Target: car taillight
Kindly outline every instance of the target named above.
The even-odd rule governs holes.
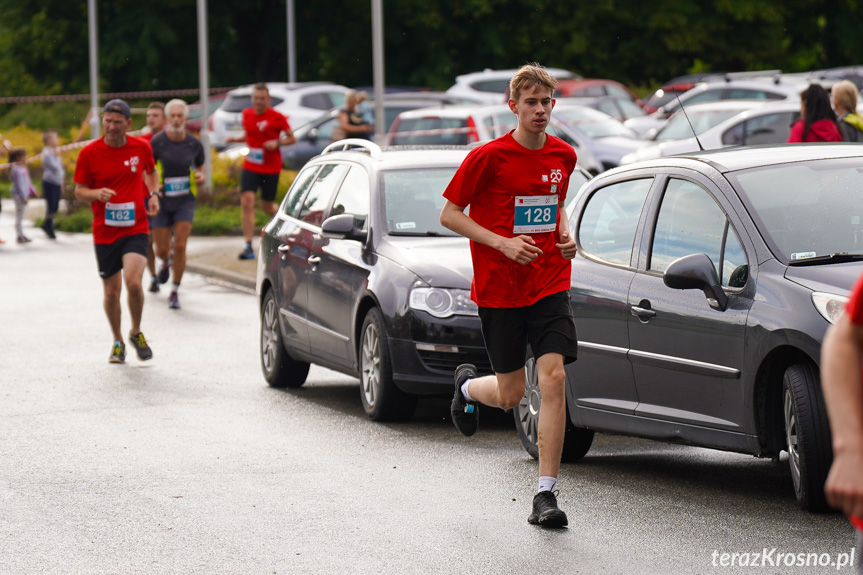
[[[468,130],[467,137],[467,143],[469,144],[474,143],[479,141],[479,138],[475,123],[472,117],[469,116],[467,120],[467,126]]]

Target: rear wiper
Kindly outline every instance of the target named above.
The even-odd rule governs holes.
[[[798,259],[792,259],[788,265],[793,266],[799,266],[816,265],[828,263],[841,263],[857,261],[863,261],[863,254],[853,253],[841,252],[832,254],[820,256],[816,256]]]

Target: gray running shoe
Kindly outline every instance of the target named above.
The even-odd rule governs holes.
[[[129,341],[135,349],[140,360],[148,360],[153,357],[153,353],[146,340],[142,332],[134,335],[132,334],[129,335]]]
[[[180,305],[177,292],[172,292],[169,298],[169,309],[181,309],[181,305]]]

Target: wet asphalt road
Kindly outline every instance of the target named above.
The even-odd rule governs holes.
[[[193,275],[184,280],[181,312],[168,310],[165,293],[147,299],[143,327],[156,356],[146,364],[131,356],[123,366],[109,365],[110,333],[101,308],[101,287],[89,237],[63,235],[52,244],[35,232],[33,245],[0,247],[0,574],[61,573],[584,573],[853,573],[851,567],[721,567],[717,553],[786,553],[822,553],[834,562],[853,547],[854,533],[841,515],[811,515],[796,508],[787,466],[750,457],[612,436],[598,436],[583,462],[562,467],[560,502],[570,518],[570,529],[549,532],[526,524],[537,466],[523,451],[507,414],[482,410],[480,434],[470,439],[459,437],[447,419],[446,399],[423,399],[413,422],[377,425],[364,417],[355,379],[314,367],[303,389],[283,391],[266,387],[258,364],[258,322],[254,297]],[[0,234],[9,240],[11,221],[4,212]]]

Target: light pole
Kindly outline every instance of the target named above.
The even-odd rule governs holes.
[[[90,123],[91,129],[91,138],[94,139],[98,138],[100,134],[100,127],[98,105],[98,50],[97,27],[97,13],[96,0],[88,0],[88,22],[89,44],[89,60],[91,103]]]
[[[209,143],[209,86],[207,12],[207,0],[197,0],[197,11],[199,78],[200,100],[202,104],[201,130],[200,137],[205,156],[205,174],[206,180],[205,185],[208,192],[212,194],[212,166],[211,149]]]

